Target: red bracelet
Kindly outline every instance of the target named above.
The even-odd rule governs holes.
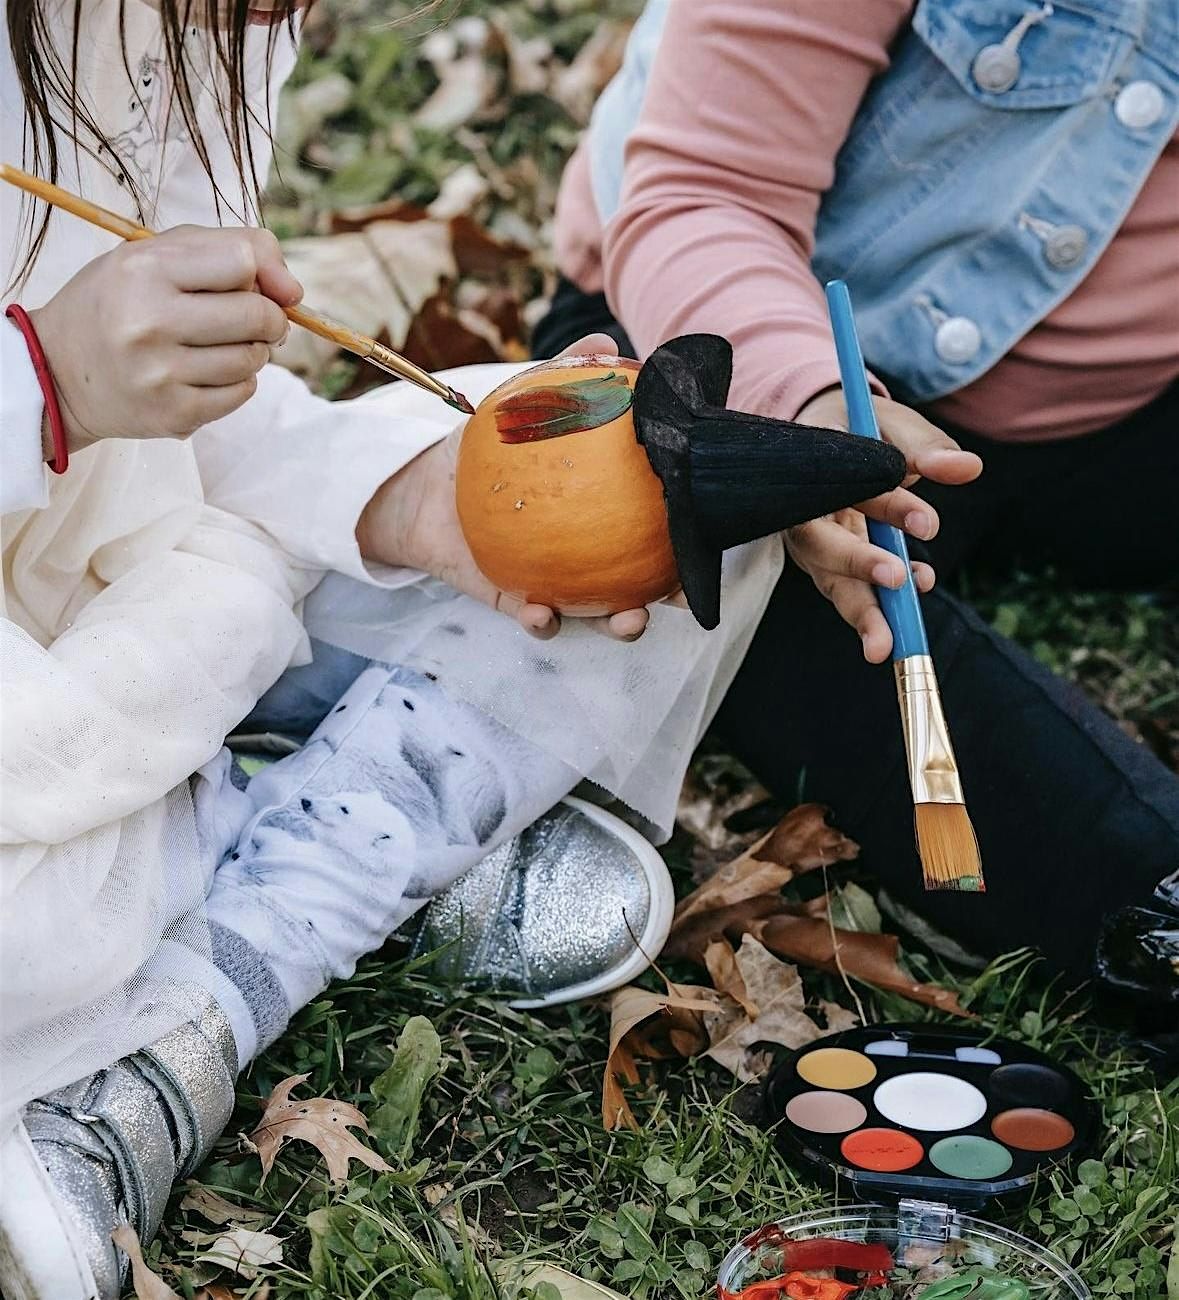
[[[24,337],[36,375],[42,391],[53,443],[54,459],[50,467],[55,474],[63,474],[68,466],[68,445],[55,384],[49,364],[32,322],[27,312],[17,304],[10,304],[4,314],[13,321]]]

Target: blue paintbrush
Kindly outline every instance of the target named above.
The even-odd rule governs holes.
[[[867,524],[870,541],[901,559],[908,577],[901,589],[878,588],[879,601],[893,637],[893,660],[915,810],[915,828],[926,888],[982,892],[985,888],[977,841],[966,809],[961,781],[944,717],[939,690],[904,535],[898,528],[869,518]],[[825,288],[851,433],[881,439],[846,283],[835,279]]]

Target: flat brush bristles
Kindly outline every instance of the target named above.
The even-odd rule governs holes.
[[[985,892],[979,848],[972,824],[964,805],[955,803],[919,803],[914,805],[917,846],[922,863],[925,889],[930,890],[955,890],[963,892]]]
[[[915,810],[916,835],[926,889],[949,889],[983,893],[984,887],[978,844],[966,810],[962,784],[948,731],[932,659],[927,655],[912,655],[894,663],[904,741]]]

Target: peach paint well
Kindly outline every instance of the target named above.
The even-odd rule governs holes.
[[[790,1100],[785,1109],[786,1118],[797,1127],[811,1133],[827,1134],[846,1133],[862,1125],[867,1117],[866,1107],[858,1100],[843,1093],[831,1091],[813,1091],[799,1094]]]

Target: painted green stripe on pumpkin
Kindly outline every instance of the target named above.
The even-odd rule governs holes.
[[[496,408],[495,419],[501,443],[519,444],[550,439],[602,427],[621,417],[630,409],[633,399],[631,387],[623,375],[612,371],[606,375],[571,381],[564,384],[527,389],[505,398]]]

